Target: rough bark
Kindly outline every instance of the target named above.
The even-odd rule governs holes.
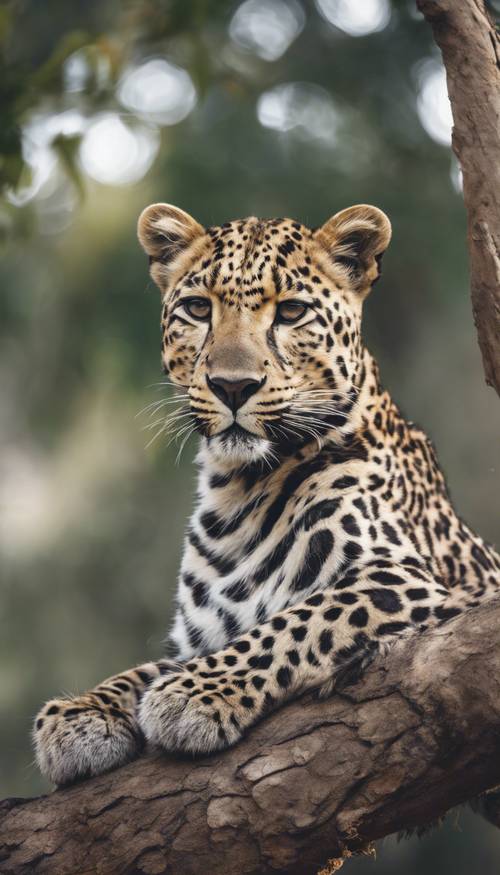
[[[440,627],[398,642],[385,657],[378,657],[361,680],[325,701],[306,696],[271,715],[232,750],[196,761],[153,755],[109,774],[35,800],[11,799],[0,804],[0,870],[3,874],[98,875],[256,875],[260,873],[315,873],[330,860],[395,831],[421,827],[456,805],[500,783],[500,598]]]
[[[486,10],[483,0],[417,0],[417,5],[431,25],[436,42],[441,50],[447,74],[448,89],[454,121],[452,145],[463,172],[463,189],[468,221],[468,244],[470,263],[472,305],[486,380],[500,394],[500,37]]]

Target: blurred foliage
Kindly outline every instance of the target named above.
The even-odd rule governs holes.
[[[137,412],[169,390],[159,375],[158,299],[135,239],[136,216],[150,200],[176,202],[205,223],[218,223],[242,215],[290,215],[314,227],[340,208],[356,202],[373,202],[387,211],[394,224],[394,240],[384,262],[384,277],[366,306],[366,335],[381,364],[385,381],[409,415],[418,419],[435,440],[460,512],[487,538],[498,539],[498,404],[484,385],[469,305],[464,213],[461,196],[450,180],[451,152],[428,136],[417,113],[418,78],[423,60],[438,57],[429,31],[410,0],[393,0],[390,23],[379,31],[355,39],[324,21],[312,0],[302,0],[305,25],[281,56],[270,63],[230,38],[228,28],[241,0],[45,0],[18,0],[0,5],[0,223],[6,239],[0,270],[0,549],[2,556],[0,615],[0,795],[34,793],[45,787],[31,763],[29,736],[31,719],[43,698],[63,690],[75,693],[111,673],[159,654],[171,610],[184,527],[194,493],[193,442],[175,466],[177,448],[156,442],[146,450],[148,417]],[[47,183],[31,197],[15,198],[30,185],[25,134],[35,116],[49,121],[70,110],[90,121],[110,111],[128,123],[143,122],[119,101],[119,83],[127,70],[154,57],[188,70],[197,92],[197,106],[178,125],[148,123],[159,138],[158,156],[145,176],[128,185],[106,186],[95,181],[82,165],[81,131],[54,130],[48,147],[55,162]],[[353,871],[413,875],[474,871],[495,875],[500,869],[500,844],[497,831],[468,814],[461,833],[453,823],[424,840],[383,844],[377,864],[367,859],[349,864]],[[258,99],[284,83],[306,83],[319,116],[334,109],[339,124],[331,140],[313,134],[306,125],[279,131],[262,125],[257,118]],[[68,89],[68,63],[76,54],[85,60],[85,78],[79,90]]]

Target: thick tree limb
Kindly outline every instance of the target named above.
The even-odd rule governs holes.
[[[208,759],[179,761],[156,755],[80,785],[34,800],[7,800],[0,804],[0,870],[2,874],[99,875],[256,875],[260,873],[314,873],[331,858],[395,831],[422,826],[452,807],[500,783],[500,599],[496,599],[435,630],[398,642],[384,658],[378,657],[360,681],[324,702],[305,697],[270,716],[234,749]]]
[[[485,8],[484,0],[417,0],[417,5],[432,27],[435,39],[443,55],[454,122],[453,148],[463,171],[464,198],[468,217],[468,244],[470,259],[472,305],[487,384],[493,385],[500,396],[500,37]]]

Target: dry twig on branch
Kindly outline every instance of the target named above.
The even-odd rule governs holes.
[[[236,747],[224,753],[195,761],[155,756],[141,760],[115,772],[36,800],[6,800],[0,806],[0,870],[3,875],[216,875],[314,874],[330,860],[352,850],[367,849],[369,842],[399,830],[417,828],[500,782],[500,600],[496,599],[442,627],[398,642],[386,657],[378,657],[360,681],[323,702],[309,697],[292,703],[267,718]]]

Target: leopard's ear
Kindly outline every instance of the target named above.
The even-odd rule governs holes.
[[[387,216],[379,209],[373,206],[364,204],[350,207],[341,211],[332,217],[320,228],[315,231],[314,236],[328,252],[332,261],[340,265],[345,269],[352,288],[363,294],[367,294],[380,275],[380,266],[381,258],[391,239],[391,225]]]
[[[142,246],[150,258],[151,262],[157,261],[167,266],[171,262],[198,237],[202,236],[205,232],[203,227],[186,212],[177,207],[162,203],[156,203],[145,208],[139,217],[138,224],[138,237]]]

